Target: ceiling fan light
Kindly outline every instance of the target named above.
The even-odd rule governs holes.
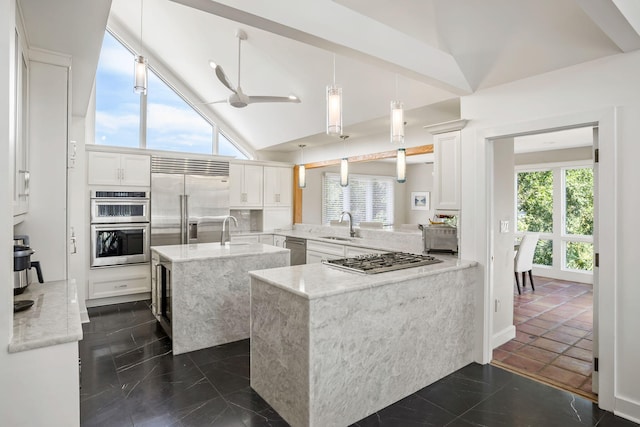
[[[402,183],[406,182],[406,152],[404,148],[401,148],[397,150],[396,166],[397,182]]]
[[[327,87],[327,124],[326,133],[329,135],[342,135],[342,88],[332,85]]]
[[[349,178],[348,171],[349,167],[348,160],[347,158],[343,158],[341,159],[340,168],[340,184],[343,188],[349,185]]]
[[[140,55],[135,57],[134,64],[134,93],[142,93],[146,94],[147,88],[147,60],[142,56]]]
[[[391,123],[391,143],[404,143],[404,118],[403,103],[399,101],[391,101],[391,115],[390,119]]]

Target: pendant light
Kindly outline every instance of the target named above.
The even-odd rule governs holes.
[[[404,183],[406,180],[406,152],[404,148],[399,148],[397,151],[396,167],[397,183]]]
[[[390,118],[390,125],[391,143],[404,143],[404,118],[403,103],[397,100],[398,98],[398,77],[396,73],[396,101],[391,101]]]
[[[303,153],[303,148],[307,145],[301,144],[298,146],[300,147],[301,155],[301,159],[298,170],[298,187],[301,188],[305,188],[306,186],[306,169],[304,164]]]
[[[142,43],[143,21],[143,0],[140,0],[140,35],[139,44],[140,54],[135,57],[134,62],[134,93],[141,93],[146,95],[147,91],[147,63],[146,59],[142,55]]]
[[[326,133],[329,135],[342,135],[342,88],[336,86],[335,77],[335,53],[333,56],[333,84],[327,87],[327,124]]]
[[[343,156],[340,163],[340,184],[343,188],[349,185],[349,176],[348,171],[349,167],[348,158]],[[350,136],[346,135],[341,135],[340,137],[343,141],[343,145],[345,145],[345,141]],[[346,149],[343,149],[343,152],[346,152]]]

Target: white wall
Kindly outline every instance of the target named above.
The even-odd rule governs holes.
[[[636,369],[640,356],[640,342],[637,338],[637,327],[640,323],[640,288],[637,284],[637,243],[640,239],[640,231],[636,219],[640,206],[640,193],[636,188],[640,179],[640,170],[637,166],[640,150],[637,140],[640,130],[640,78],[640,51],[613,56],[478,92],[461,100],[462,117],[471,121],[463,131],[462,156],[463,207],[462,220],[465,237],[462,243],[461,257],[479,261],[485,270],[488,261],[487,240],[487,157],[487,138],[502,135],[594,122],[600,122],[600,217],[605,211],[609,221],[600,224],[600,281],[603,285],[597,298],[600,309],[597,330],[599,334],[600,380],[599,405],[625,417],[640,420],[640,370]],[[484,302],[486,311],[490,303],[485,296]],[[485,315],[485,331],[490,328]]]
[[[405,193],[405,199],[406,213],[404,222],[396,221],[397,224],[423,224],[428,223],[429,219],[433,217],[433,181],[434,163],[420,163],[418,164],[410,164],[407,168],[407,179],[404,185]],[[430,210],[413,210],[409,208],[412,192],[421,192],[424,191],[430,192]]]

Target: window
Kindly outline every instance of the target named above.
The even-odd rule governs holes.
[[[240,159],[249,159],[246,155],[238,149],[236,145],[222,132],[218,132],[218,151],[219,155],[228,156],[234,156]]]
[[[133,55],[107,31],[104,38],[96,75],[96,108],[95,143],[109,146],[140,147],[139,133],[140,125],[140,96],[133,91]]]
[[[248,159],[247,155],[237,147],[235,142],[223,134],[165,82],[153,69],[149,68],[147,97],[146,102],[142,102],[144,95],[133,92],[133,53],[120,43],[112,34],[107,31],[104,38],[96,75],[96,123],[95,144],[205,154],[217,154],[231,156],[242,159]],[[146,129],[146,139],[140,138],[140,129]],[[214,136],[218,130],[217,152]],[[141,114],[142,108],[146,108],[145,114]],[[140,123],[145,116],[146,122]]]
[[[340,187],[340,174],[327,172],[323,175],[322,190],[322,224],[327,224],[332,220],[337,220],[344,210],[352,213],[354,225],[364,221],[378,221],[386,225],[392,225],[394,221],[394,177],[361,175],[350,175],[348,187]]]
[[[516,215],[518,232],[540,232],[540,237],[534,257],[534,264],[559,268],[563,270],[589,272],[593,270],[593,170],[591,166],[563,167],[559,166],[540,170],[522,170],[516,172],[517,188]]]
[[[201,116],[152,71],[150,70],[148,74],[147,115],[147,124],[146,145],[148,149],[173,151],[206,154],[211,154],[213,150],[213,126]]]

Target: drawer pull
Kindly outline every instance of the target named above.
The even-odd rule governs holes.
[[[129,285],[126,284],[122,284],[124,285],[115,285],[114,288],[125,288]]]

